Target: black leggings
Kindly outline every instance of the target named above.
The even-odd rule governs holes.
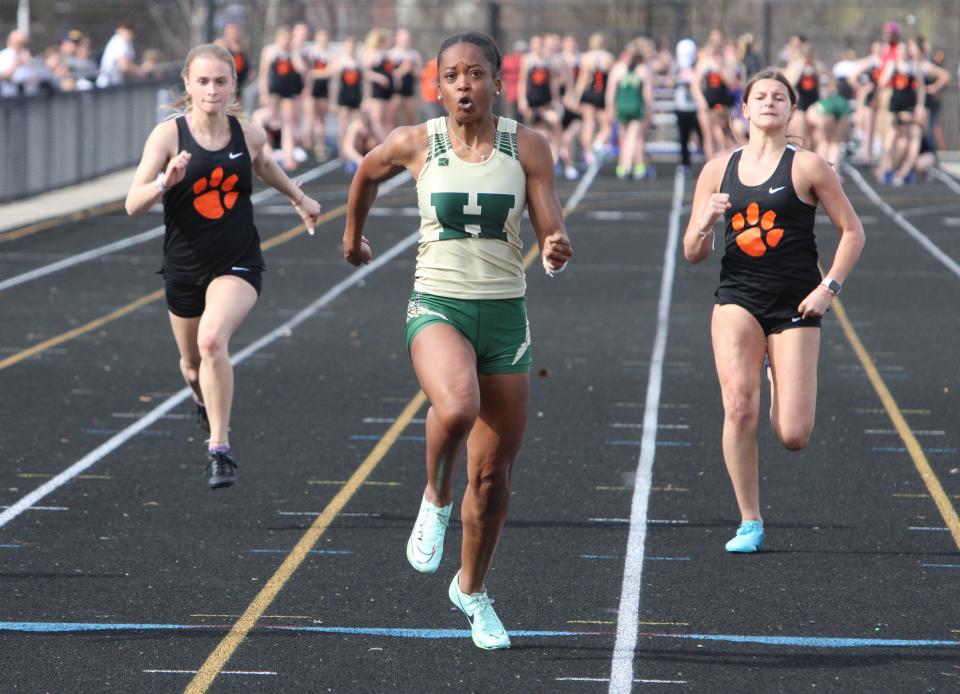
[[[678,125],[681,153],[681,162],[683,166],[690,167],[691,163],[689,148],[689,140],[691,135],[695,130],[702,144],[702,135],[696,112],[680,111],[675,111]]]

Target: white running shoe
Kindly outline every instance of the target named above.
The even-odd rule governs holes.
[[[472,639],[476,646],[485,650],[507,649],[511,647],[510,639],[502,623],[492,607],[494,601],[488,597],[487,592],[468,595],[461,592],[459,588],[459,570],[451,582],[448,592],[451,602],[466,615],[471,625]]]
[[[452,509],[452,503],[443,507],[436,507],[424,497],[422,501],[416,522],[407,543],[406,555],[411,566],[418,571],[424,573],[436,573],[442,557],[444,536]]]

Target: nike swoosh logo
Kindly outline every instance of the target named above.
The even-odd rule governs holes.
[[[230,153],[228,157],[232,160],[240,157],[243,156],[243,152],[238,152],[240,153]]]
[[[769,194],[774,194],[785,188],[785,186],[781,186],[776,188],[771,187],[767,190]]]
[[[796,316],[790,319],[794,323],[796,323],[802,320],[802,316]]]
[[[233,266],[235,267],[231,267],[231,271],[236,271],[245,272],[250,270],[248,268]]]
[[[415,556],[415,560],[419,563],[423,564],[429,562],[436,553],[436,546],[432,547],[429,554],[425,553],[420,547],[418,543],[414,543],[413,548],[423,556],[426,557],[422,560],[416,557]]]

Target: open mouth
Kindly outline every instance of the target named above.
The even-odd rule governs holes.
[[[469,108],[473,106],[473,101],[468,97],[464,97],[459,98],[457,104],[462,108]]]

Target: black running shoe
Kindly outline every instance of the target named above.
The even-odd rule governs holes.
[[[207,466],[210,476],[208,482],[210,489],[222,488],[232,486],[236,480],[236,469],[238,466],[228,453],[210,451],[208,454],[208,462]]]
[[[197,404],[196,409],[195,418],[197,426],[202,430],[208,433],[210,432],[210,424],[205,406]]]

